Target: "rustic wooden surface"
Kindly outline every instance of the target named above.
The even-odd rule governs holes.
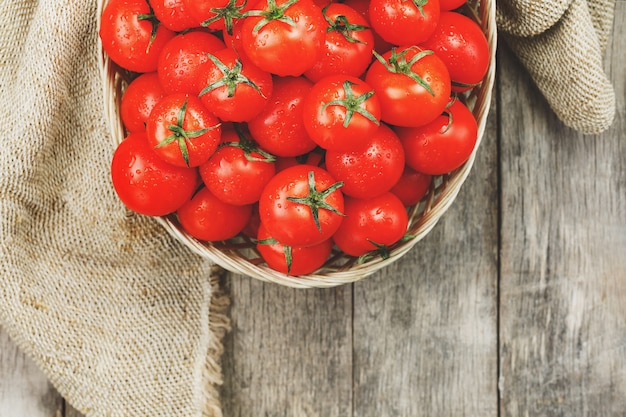
[[[618,1],[613,35],[606,57],[606,67],[617,91],[618,113],[612,129],[599,136],[583,136],[563,126],[554,116],[536,88],[504,45],[499,47],[497,85],[487,130],[474,169],[451,209],[429,235],[401,260],[370,278],[352,285],[323,290],[293,290],[232,275],[226,284],[233,301],[231,314],[233,330],[227,337],[223,364],[225,379],[222,394],[225,417],[369,417],[622,416],[626,415],[626,108],[626,2]],[[29,359],[20,353],[0,328],[0,417],[81,417],[59,394]]]

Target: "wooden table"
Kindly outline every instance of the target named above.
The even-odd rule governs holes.
[[[617,91],[618,113],[613,128],[600,136],[585,136],[562,126],[505,45],[499,45],[497,85],[487,130],[474,169],[455,202],[434,230],[400,261],[364,281],[331,290],[295,290],[232,275],[226,286],[232,297],[232,331],[225,340],[223,403],[225,417],[370,417],[626,416],[626,53],[626,1],[617,1],[614,33],[606,55],[606,67]],[[79,413],[67,405],[32,362],[19,352],[0,329],[0,417],[79,417]]]

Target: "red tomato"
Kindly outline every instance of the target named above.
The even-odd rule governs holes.
[[[245,19],[239,19],[233,23],[233,27],[231,33],[224,31],[222,33],[224,42],[227,48],[233,49],[240,55],[244,54],[241,38],[242,32],[242,27],[244,23]]]
[[[382,111],[381,120],[393,125],[402,126],[419,126],[430,122],[440,115],[448,103],[451,91],[451,85],[449,73],[444,63],[431,50],[424,50],[416,46],[395,48],[383,55],[373,62],[366,75],[365,81],[374,88],[380,102]]]
[[[471,19],[457,12],[443,12],[440,17],[439,24],[431,37],[420,45],[425,48],[433,50],[446,66],[451,78],[453,91],[466,91],[482,81],[488,70],[490,55],[488,42],[479,25]]]
[[[176,93],[164,97],[154,107],[147,122],[146,130],[148,143],[152,146],[156,154],[168,163],[179,166],[196,167],[205,162],[215,151],[220,141],[221,129],[219,122],[216,117],[205,108],[198,98],[182,93]]]
[[[104,7],[99,34],[103,49],[114,62],[125,69],[136,72],[149,72],[156,71],[159,54],[167,41],[176,34],[159,23],[152,13],[150,6],[146,0],[111,0]]]
[[[129,83],[122,96],[120,106],[120,116],[124,126],[130,132],[138,132],[145,131],[148,117],[153,108],[159,100],[166,95],[160,83],[156,72],[145,73],[140,75]]]
[[[352,256],[362,256],[369,252],[378,250],[382,256],[386,256],[387,247],[397,242],[404,237],[408,226],[408,215],[402,202],[392,193],[388,192],[376,197],[365,199],[345,198],[345,218],[339,228],[333,236],[334,243],[345,253]]]
[[[301,75],[315,64],[322,52],[325,36],[326,21],[322,15],[321,9],[310,0],[261,0],[248,13],[249,17],[246,17],[242,27],[241,39],[244,52],[259,68],[280,76],[296,76]]]
[[[245,205],[257,202],[263,189],[275,173],[274,157],[258,149],[256,145],[246,134],[240,124],[232,128],[225,128],[222,133],[222,141],[220,147],[207,162],[200,167],[200,174],[206,187],[218,198],[230,204],[239,205]]]
[[[369,17],[372,28],[384,39],[388,42],[395,45],[412,45],[421,43],[429,37],[435,30],[440,14],[440,7],[439,0],[415,0],[411,1],[403,0],[370,0],[369,9]]]
[[[405,166],[403,174],[395,185],[390,191],[392,193],[398,197],[406,207],[412,206],[418,203],[426,194],[432,182],[432,176],[427,174],[421,173],[414,170],[407,166]]]
[[[381,125],[377,131],[363,148],[345,151],[334,151],[330,150],[326,152],[326,167],[330,174],[337,180],[343,182],[342,192],[346,195],[358,198],[369,198],[389,191],[397,182],[402,174],[405,163],[405,158],[402,144],[396,134],[387,125]]]
[[[371,28],[369,16],[369,0],[344,0],[342,3],[350,7],[351,7],[362,15],[368,23]],[[390,50],[393,46],[392,44],[384,40],[376,31],[372,30],[374,38],[374,50],[380,54],[382,54]]]
[[[351,7],[341,3],[331,3],[322,10],[327,23],[326,36],[322,55],[314,65],[303,75],[316,82],[326,76],[336,74],[343,74],[358,77],[362,76],[372,60],[372,52],[374,45],[373,33],[364,17]]]
[[[381,108],[378,98],[372,88],[366,83],[358,78],[339,74],[328,76],[317,82],[305,98],[303,106],[303,123],[309,137],[321,147],[328,150],[347,150],[363,148],[378,129],[380,124]]]
[[[470,157],[477,140],[477,123],[473,115],[461,101],[455,100],[443,115],[427,125],[415,128],[397,128],[396,130],[403,144],[405,151],[407,165],[420,172],[433,175],[438,175],[448,173],[461,166]]]
[[[207,28],[213,31],[219,31],[224,30],[225,33],[231,33],[234,23],[239,19],[243,17],[243,14],[248,7],[246,7],[247,1],[241,0],[183,0],[190,12],[196,19],[196,24]]]
[[[440,9],[443,11],[450,11],[456,9],[457,9],[463,5],[468,1],[466,0],[440,0]]]
[[[197,24],[196,20],[191,12],[183,0],[149,0],[151,6],[156,17],[164,26],[173,31],[178,32],[195,27]]]
[[[207,108],[223,121],[243,122],[252,119],[263,109],[272,93],[273,83],[271,74],[260,69],[249,60],[238,57],[237,53],[233,50],[227,48],[209,55],[209,60],[201,66],[200,83],[203,87],[199,95],[200,99]]]
[[[296,276],[312,273],[321,267],[329,257],[332,250],[332,240],[329,239],[318,244],[306,247],[296,247],[286,246],[280,243],[269,234],[265,228],[261,224],[258,234],[258,241],[256,248],[270,268],[287,275]]]
[[[261,223],[267,228],[268,232],[282,244],[290,246],[309,246],[318,244],[330,238],[340,225],[343,218],[343,195],[339,189],[341,187],[328,172],[319,167],[308,165],[297,165],[279,172],[270,181],[262,192],[259,202],[259,208]]]
[[[314,83],[303,77],[275,77],[272,95],[263,110],[248,122],[249,129],[255,141],[264,149],[276,156],[289,157],[302,155],[314,149],[316,145],[308,135],[303,124],[303,105],[304,99],[311,89]]]
[[[157,70],[160,81],[165,91],[169,93],[182,92],[197,96],[205,85],[198,85],[200,71],[203,64],[209,60],[208,54],[224,49],[225,45],[216,35],[204,31],[196,30],[177,35],[165,45],[159,57]]]
[[[202,187],[194,196],[178,209],[177,214],[180,224],[187,233],[197,239],[205,241],[220,241],[229,239],[234,237],[241,232],[248,222],[251,215],[252,206],[248,205],[237,206],[228,204],[220,200],[211,193],[207,188]]]
[[[190,198],[199,183],[199,177],[197,169],[178,167],[167,163],[157,156],[148,144],[146,136],[144,132],[129,134],[117,147],[114,153],[111,164],[111,177],[114,188],[121,201],[131,210],[143,215],[154,216],[161,216],[174,212]]]

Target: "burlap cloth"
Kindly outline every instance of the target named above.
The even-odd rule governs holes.
[[[607,130],[614,120],[616,103],[614,90],[604,71],[603,56],[613,23],[615,0],[497,0],[496,18],[500,36],[517,56],[559,119],[566,125],[585,134],[596,134]]]
[[[20,348],[36,361],[62,395],[77,409],[89,416],[222,416],[219,399],[221,340],[228,327],[227,300],[219,290],[219,269],[173,240],[154,220],[129,213],[116,198],[107,173],[114,148],[104,117],[101,77],[98,66],[96,2],[80,0],[3,0],[0,4],[0,164],[2,170],[0,178],[0,323]],[[570,126],[590,134],[606,129],[614,117],[614,94],[602,70],[602,53],[612,21],[613,2],[600,0],[528,1],[502,0],[498,7],[498,22],[509,43],[561,119]]]
[[[104,116],[103,91],[98,65],[96,2],[81,0],[1,0],[0,5],[0,165],[2,170],[0,178],[0,324],[24,352],[31,356],[62,395],[76,408],[88,416],[129,417],[221,416],[218,389],[222,376],[219,361],[222,350],[221,339],[228,324],[225,312],[227,299],[219,293],[217,269],[173,240],[154,220],[129,213],[119,202],[110,183],[109,166],[114,148]]]

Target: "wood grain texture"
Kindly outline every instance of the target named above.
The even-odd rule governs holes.
[[[373,277],[355,284],[354,309],[355,416],[372,417],[395,416],[497,416],[497,248],[498,242],[497,219],[497,140],[495,123],[490,122],[473,170],[452,207],[427,237],[402,259]]]
[[[350,286],[329,289],[299,290],[260,282],[247,277],[231,276],[230,291],[233,302],[231,309],[232,331],[225,342],[225,354],[223,358],[225,383],[222,391],[223,395],[224,415],[230,417],[262,416],[267,417],[291,416],[318,417],[350,416],[352,399],[352,353],[351,302],[352,294]]]
[[[41,370],[35,365],[33,361],[16,347],[2,328],[0,328],[0,417],[63,417],[64,400],[49,382]]]
[[[502,217],[500,302],[501,416],[623,416],[626,410],[626,260],[626,114],[624,107],[626,33],[624,29],[625,2],[617,2],[616,18],[607,63],[618,97],[618,115],[611,130],[600,136],[583,136],[564,127],[554,118],[537,90],[530,86],[528,77],[515,71],[517,63],[504,47],[500,51],[500,92]]]

